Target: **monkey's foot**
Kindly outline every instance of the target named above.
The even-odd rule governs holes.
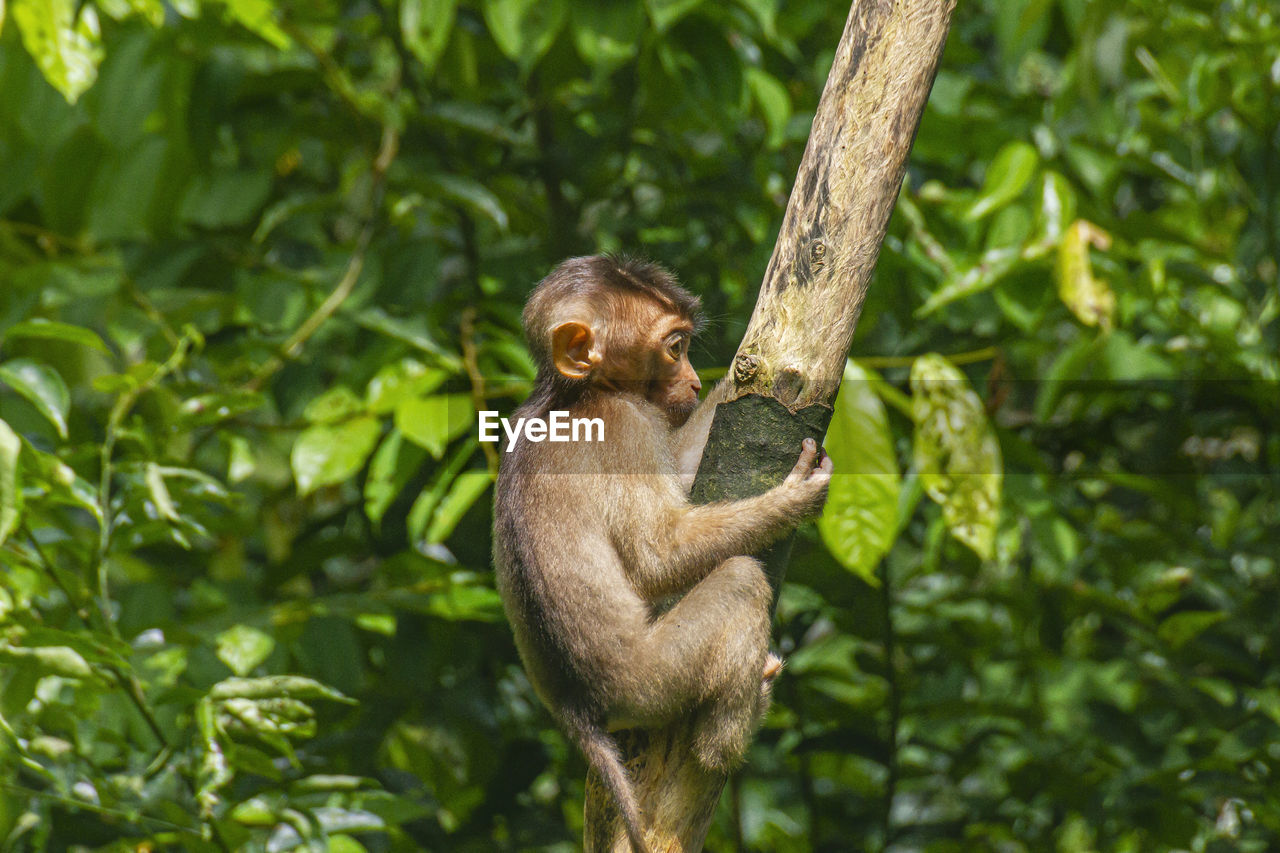
[[[784,661],[777,655],[769,653],[766,657],[763,669],[757,713],[757,717],[762,716],[767,711],[771,704],[771,697],[774,681],[784,667]]]
[[[763,669],[763,680],[766,684],[772,682],[780,673],[785,665],[783,659],[772,653],[767,654]]]

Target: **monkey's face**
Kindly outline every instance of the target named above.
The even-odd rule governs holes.
[[[607,391],[625,391],[638,394],[662,410],[673,427],[683,425],[696,407],[701,384],[688,359],[688,347],[695,329],[693,320],[681,311],[652,299],[631,293],[606,301],[578,306],[577,317],[557,323],[550,331],[550,360],[562,381],[585,384]]]
[[[685,423],[697,405],[701,384],[688,359],[688,348],[694,329],[687,318],[666,314],[655,328],[656,336],[649,347],[651,370],[646,396],[649,401],[663,410],[672,426],[677,427]]]

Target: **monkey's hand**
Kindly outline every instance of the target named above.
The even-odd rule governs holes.
[[[784,481],[780,488],[789,492],[797,512],[804,517],[811,517],[819,514],[825,502],[833,468],[832,459],[810,438],[806,438],[802,444],[802,449],[798,461]]]

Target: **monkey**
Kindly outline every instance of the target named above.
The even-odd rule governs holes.
[[[709,771],[729,772],[741,759],[764,710],[782,661],[768,651],[773,593],[759,562],[750,556],[821,511],[833,465],[812,439],[804,439],[797,463],[783,482],[757,497],[694,506],[687,498],[715,410],[731,389],[723,382],[699,405],[700,382],[688,359],[688,345],[700,321],[700,302],[657,263],[599,254],[565,260],[533,289],[521,318],[536,368],[534,390],[515,416],[546,419],[552,409],[604,421],[603,442],[558,443],[521,441],[502,454],[494,500],[494,552],[497,586],[524,666],[537,695],[599,775],[619,811],[634,851],[647,853],[635,788],[609,731],[633,727],[659,727],[692,712],[692,746],[697,761]]]

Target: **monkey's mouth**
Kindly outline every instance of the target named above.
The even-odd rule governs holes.
[[[698,400],[692,399],[673,403],[666,407],[666,412],[668,420],[673,428],[677,428],[684,425],[698,405]]]

